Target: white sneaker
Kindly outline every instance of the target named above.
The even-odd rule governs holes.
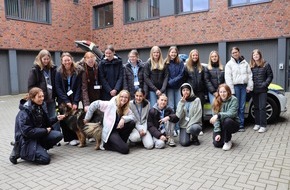
[[[226,143],[227,142],[225,142],[222,149],[225,151],[226,151],[230,150],[232,146],[232,142],[230,141]]]
[[[263,133],[267,131],[268,130],[264,127],[259,127],[261,128],[257,131],[260,133]]]
[[[72,146],[75,146],[79,144],[80,143],[79,140],[73,140],[68,143]]]
[[[176,131],[177,130],[174,130],[173,135],[175,137],[179,136],[178,135]]]
[[[91,142],[95,142],[96,141],[95,138],[89,138],[88,141]]]
[[[260,125],[256,125],[253,127],[253,131],[254,130],[256,131],[260,129]]]
[[[100,150],[105,150],[104,145],[104,143],[101,139]]]
[[[172,147],[176,146],[176,145],[173,138],[169,138],[168,145]]]
[[[200,131],[199,136],[202,136],[204,134],[203,131]]]

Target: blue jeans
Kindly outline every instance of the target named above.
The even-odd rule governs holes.
[[[246,91],[246,86],[248,85],[244,84],[237,84],[239,85],[234,85],[235,95],[237,97],[239,106],[238,111],[238,115],[240,119],[240,128],[244,128],[244,113],[246,100],[246,96],[247,92]]]
[[[211,105],[213,105],[214,97],[215,99],[214,95],[209,92],[208,95],[209,100]]]
[[[151,109],[155,104],[156,102],[157,104],[157,96],[155,91],[149,91],[149,98]]]
[[[256,125],[260,125],[262,127],[266,127],[267,123],[266,110],[267,94],[266,92],[264,93],[253,93],[254,112],[255,118],[255,123]]]
[[[56,103],[54,102],[47,102],[46,105],[47,105],[47,109],[49,118],[52,118],[56,116]],[[56,122],[53,126],[54,130],[60,131],[60,126],[59,122]]]
[[[168,106],[172,108],[175,112],[177,107],[179,100],[180,102],[181,96],[180,89],[176,89],[168,88],[167,91],[168,102]],[[179,129],[179,125],[177,122],[175,125],[175,130],[178,130]]]
[[[190,141],[190,136],[194,136],[197,137],[202,130],[202,126],[199,124],[194,124],[190,126],[189,129],[183,128],[180,129],[179,142],[182,146],[189,146],[191,142]]]

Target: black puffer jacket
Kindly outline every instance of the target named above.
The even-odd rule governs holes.
[[[253,81],[254,85],[253,92],[256,93],[266,92],[268,91],[268,87],[272,81],[273,77],[273,73],[270,64],[266,63],[265,63],[264,67],[254,66],[256,67],[251,68],[253,75]]]
[[[224,72],[224,71],[219,69],[218,65],[212,64],[212,68],[211,70],[207,69],[205,71],[205,78],[206,84],[208,91],[212,94],[216,92],[220,84],[225,83]]]
[[[124,67],[124,72],[123,89],[130,91],[131,99],[134,99],[135,86],[134,85],[134,75],[133,71],[132,66],[128,61]],[[141,88],[145,91],[145,95],[149,94],[148,93],[148,88],[144,80],[144,63],[143,63],[140,61],[139,60],[137,64],[139,68],[138,71],[139,88]]]
[[[196,66],[194,68],[193,66],[193,71],[189,71],[187,67],[184,68],[184,74],[183,74],[185,82],[189,83],[191,85],[194,92],[196,94],[200,92],[204,92],[206,91],[205,80],[205,67],[202,66],[202,70],[200,72]]]
[[[44,94],[44,99],[46,102],[49,101],[54,101],[56,96],[55,83],[55,77],[57,68],[58,67],[54,66],[50,69],[52,88],[52,100],[48,100],[47,87],[46,81],[43,73],[44,71],[40,69],[41,68],[37,65],[34,65],[30,71],[28,78],[28,92],[31,88],[36,87],[40,88],[43,90]]]

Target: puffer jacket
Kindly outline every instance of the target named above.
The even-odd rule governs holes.
[[[193,67],[194,70],[193,71],[189,71],[185,65],[184,72],[184,74],[183,74],[185,82],[189,83],[191,86],[195,94],[198,94],[200,92],[204,92],[206,91],[205,76],[205,68],[203,65],[201,71],[199,71],[197,67]]]
[[[207,68],[205,71],[205,78],[206,84],[208,91],[212,94],[216,92],[220,84],[225,83],[224,75],[224,71],[219,69],[218,65],[212,64],[212,69],[210,70]]]
[[[20,157],[25,160],[30,161],[34,161],[36,154],[36,148],[39,140],[48,135],[46,128],[50,127],[57,122],[57,117],[49,118],[46,109],[45,103],[38,108],[43,112],[41,120],[42,122],[36,121],[40,119],[39,117],[36,118],[34,113],[36,109],[37,105],[33,104],[30,100],[26,101],[24,99],[20,101],[19,109],[20,109],[16,117],[15,126],[15,141],[19,141],[20,151]],[[43,147],[46,148],[52,148],[50,147]]]
[[[254,85],[253,92],[256,93],[266,92],[268,91],[268,87],[272,81],[273,79],[273,73],[270,64],[266,63],[263,67],[256,66],[252,68],[253,77],[253,81]]]
[[[44,76],[44,72],[38,65],[34,65],[30,71],[29,73],[28,80],[28,92],[31,88],[36,87],[37,87],[43,90],[44,95],[44,99],[46,102],[50,102],[54,101],[56,96],[55,83],[55,77],[57,68],[58,67],[54,66],[50,69],[51,80],[52,86],[52,100],[49,100],[48,97],[46,80]]]
[[[168,69],[166,65],[165,66],[163,70],[159,70],[157,69],[151,70],[151,61],[150,59],[145,63],[144,72],[144,79],[146,83],[148,86],[148,90],[156,92],[158,90],[160,90],[163,94],[165,91],[167,86],[168,80]]]
[[[235,94],[234,87],[234,85],[243,84],[247,84],[247,90],[251,91],[253,90],[253,86],[252,73],[251,69],[247,61],[242,57],[241,58],[239,61],[239,63],[233,58],[230,59],[227,63],[225,67],[225,78],[226,84],[230,87],[232,94]]]
[[[172,61],[171,59],[170,62],[168,65],[168,69],[169,73],[168,82],[167,88],[175,89],[179,89],[181,85],[183,82],[183,78],[184,62],[182,61],[178,64],[179,63],[174,63],[173,59]]]
[[[134,75],[133,71],[132,66],[129,61],[124,65],[124,72],[123,85],[123,89],[128,90],[130,93],[131,99],[134,99],[135,86],[134,85]],[[139,68],[138,71],[138,76],[139,88],[141,88],[145,91],[145,95],[149,94],[148,93],[148,88],[144,80],[144,63],[143,63],[140,61],[138,61],[137,64]]]

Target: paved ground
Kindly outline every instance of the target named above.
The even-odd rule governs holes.
[[[180,147],[180,145],[174,148],[168,147],[162,150],[146,150],[140,147],[133,147],[129,155],[122,155],[118,153],[107,151],[95,151],[93,142],[87,147],[81,148],[64,145],[56,147],[49,151],[52,157],[52,163],[46,166],[36,165],[23,161],[15,165],[11,164],[8,159],[12,148],[9,144],[13,138],[14,122],[15,116],[18,110],[18,102],[21,96],[10,96],[0,97],[0,136],[2,142],[0,146],[0,189],[6,190],[19,189],[23,190],[34,189],[108,189],[173,189],[185,189],[222,190],[233,189],[237,190],[248,189],[286,190],[290,189],[290,120],[289,111],[285,114],[274,124],[270,125],[267,133],[259,134],[252,130],[253,124],[248,124],[246,132],[233,135],[234,148],[226,152],[220,149],[213,148],[211,140],[211,128],[206,129],[204,136],[200,137],[201,146]],[[290,101],[290,94],[286,95]]]

